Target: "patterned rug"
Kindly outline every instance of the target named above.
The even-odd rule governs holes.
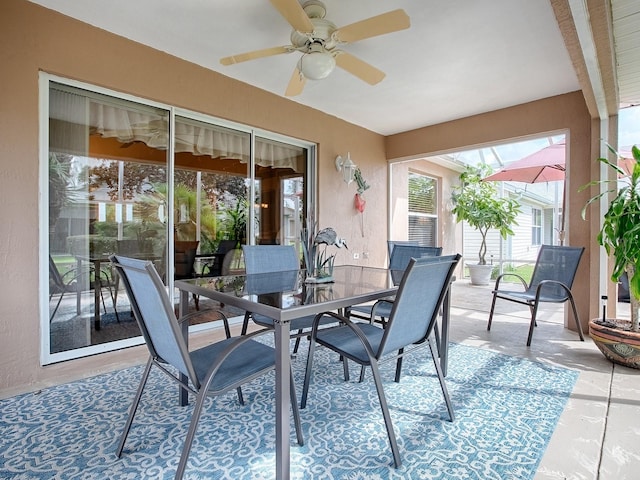
[[[307,408],[301,412],[306,445],[299,448],[292,429],[291,478],[300,479],[528,479],[532,479],[579,372],[502,355],[485,350],[452,344],[447,382],[457,419],[450,423],[427,348],[405,359],[401,383],[393,383],[393,361],[383,366],[383,379],[404,465],[395,470],[370,371],[364,383],[357,383],[358,369],[352,368],[352,382],[344,383],[338,357],[319,348]],[[0,401],[0,479],[173,479],[192,408],[177,406],[177,389],[158,372],[153,374],[120,460],[113,454],[143,368],[136,367]],[[246,406],[240,406],[234,393],[211,400],[202,416],[185,475],[187,479],[270,479],[275,473],[275,445],[273,374],[244,387]],[[298,392],[303,381],[306,347],[293,362]]]

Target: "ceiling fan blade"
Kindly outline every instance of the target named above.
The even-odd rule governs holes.
[[[310,33],[314,31],[314,26],[298,1],[299,0],[270,0],[272,4],[294,29],[299,32],[306,33]]]
[[[294,49],[284,46],[279,47],[273,47],[240,54],[222,58],[219,62],[223,65],[230,65],[242,62],[275,55],[286,53],[290,53]]]
[[[292,75],[289,83],[285,92],[285,96],[296,96],[302,93],[303,89],[305,85],[306,81],[305,77],[301,73],[297,66]]]
[[[352,43],[361,40],[409,28],[410,26],[410,19],[404,10],[398,9],[351,24],[340,28],[335,32],[339,41],[345,43]]]
[[[383,80],[386,74],[380,70],[354,56],[344,51],[339,51],[335,58],[337,66],[347,71],[353,75],[370,84],[370,85],[374,85]]]

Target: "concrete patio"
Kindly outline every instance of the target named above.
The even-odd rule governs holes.
[[[547,303],[539,310],[537,327],[530,347],[525,347],[530,317],[526,307],[510,302],[498,300],[491,331],[487,332],[486,325],[491,304],[491,286],[485,287],[472,286],[466,279],[454,283],[452,303],[451,341],[488,349],[510,355],[581,371],[576,385],[537,472],[536,480],[565,479],[589,479],[604,480],[640,478],[638,470],[640,466],[640,417],[638,413],[640,405],[640,371],[616,365],[606,360],[588,336],[581,343],[577,334],[563,327],[564,307]],[[629,304],[618,304],[618,316],[629,316]]]

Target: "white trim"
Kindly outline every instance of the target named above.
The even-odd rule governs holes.
[[[48,111],[49,99],[49,86],[50,76],[40,71],[39,76],[39,143],[38,147],[39,155],[39,172],[38,187],[39,195],[38,204],[39,216],[38,220],[39,230],[39,268],[38,291],[40,327],[39,331],[40,341],[40,361],[42,365],[51,363],[50,342],[50,335],[45,335],[44,332],[49,332],[49,308],[48,295],[49,290],[48,277],[49,232],[48,219],[49,200],[48,191],[48,148],[49,140],[48,135],[49,131],[48,127],[49,119]]]
[[[588,78],[591,85],[600,119],[607,119],[609,115],[604,87],[594,39],[586,0],[569,0],[569,5],[573,19],[588,74]]]

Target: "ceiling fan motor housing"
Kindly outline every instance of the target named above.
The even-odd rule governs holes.
[[[292,45],[303,51],[310,45],[313,43],[321,43],[326,49],[330,50],[336,46],[336,42],[332,35],[337,28],[335,24],[328,20],[316,18],[310,18],[311,21],[314,26],[314,31],[310,33],[303,33],[293,30],[290,37]]]

